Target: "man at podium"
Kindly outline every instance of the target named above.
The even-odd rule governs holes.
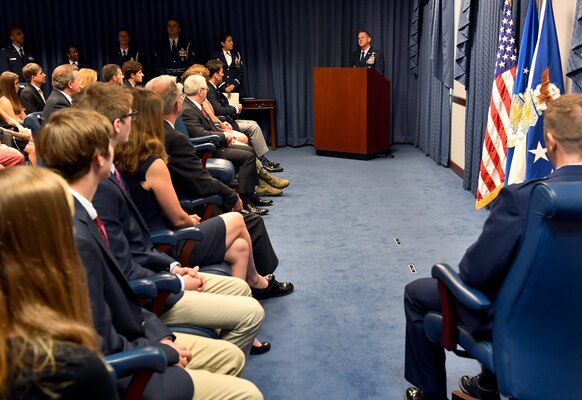
[[[384,73],[384,65],[383,54],[379,51],[371,46],[371,37],[369,32],[365,31],[358,32],[358,42],[359,50],[354,51],[352,55],[352,67],[369,68],[374,68],[383,75]]]

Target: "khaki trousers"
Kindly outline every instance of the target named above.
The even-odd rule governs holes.
[[[249,381],[239,377],[245,365],[245,357],[242,351],[231,343],[221,340],[216,340],[187,334],[175,333],[176,337],[175,344],[186,347],[192,354],[192,358],[184,370],[192,377],[194,384],[194,400],[262,400],[263,396],[256,386]]]
[[[216,329],[219,333],[219,337],[237,346],[248,356],[250,349],[264,318],[264,310],[258,301],[250,297],[251,291],[246,282],[237,278],[201,273],[206,279],[206,292],[185,291],[183,297],[169,310],[160,317],[167,324],[181,324],[201,326]]]

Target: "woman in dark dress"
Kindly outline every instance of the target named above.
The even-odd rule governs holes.
[[[136,87],[133,91],[133,109],[139,113],[136,119],[132,122],[129,142],[116,148],[115,165],[124,178],[131,196],[151,230],[160,229],[173,229],[196,226],[204,233],[204,239],[196,247],[190,260],[190,265],[205,265],[227,261],[231,266],[233,276],[245,280],[251,288],[265,289],[272,285],[268,279],[258,274],[255,267],[252,251],[252,241],[244,223],[242,215],[235,212],[229,212],[202,222],[197,215],[188,215],[181,207],[173,186],[166,162],[168,157],[164,147],[163,106],[161,97],[153,91]]]
[[[0,173],[0,266],[0,399],[118,399],[115,384],[99,352],[98,337],[93,327],[85,274],[75,244],[72,225],[73,199],[64,180],[50,171],[33,167],[14,167]]]

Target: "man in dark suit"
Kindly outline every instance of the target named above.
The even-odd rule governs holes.
[[[79,50],[77,46],[73,44],[69,44],[66,48],[66,53],[65,51],[66,56],[65,63],[67,63],[76,66],[79,70],[82,68],[90,68],[85,64],[80,62],[80,57]]]
[[[352,61],[351,63],[353,67],[368,68],[374,68],[383,75],[384,73],[384,61],[382,52],[372,47],[371,46],[371,37],[369,33],[365,31],[358,32],[358,42],[359,50],[352,53]]]
[[[29,114],[33,112],[42,112],[46,103],[46,99],[41,87],[46,82],[46,75],[38,64],[34,63],[30,63],[25,65],[22,71],[24,77],[27,82],[26,86],[20,91],[19,96],[21,103],[25,110],[26,114]]]
[[[231,106],[225,95],[218,89],[219,85],[223,82],[224,74],[223,63],[219,60],[211,60],[207,62],[206,67],[209,71],[207,98],[214,110],[215,115],[222,121],[227,122],[232,125],[234,130],[242,132],[249,138],[257,156],[265,169],[269,172],[282,172],[283,170],[279,163],[273,162],[267,159],[265,155],[269,150],[262,131],[260,127],[255,121],[249,120],[238,119],[238,115],[242,110],[242,105]]]
[[[510,185],[502,189],[493,206],[479,238],[466,252],[459,265],[461,279],[469,285],[483,292],[490,300],[494,301],[509,269],[513,263],[522,239],[523,229],[530,193],[538,179],[519,184]],[[423,326],[424,314],[432,311],[441,312],[441,306],[436,279],[425,278],[414,281],[405,287],[404,302],[406,318],[406,347],[405,378],[419,388],[409,388],[406,393],[406,400],[446,399],[446,379],[444,351],[440,344],[432,342],[426,337]],[[547,155],[555,167],[555,171],[543,180],[550,182],[582,182],[582,94],[567,94],[549,103],[545,113],[544,132]],[[484,368],[482,374],[474,377],[464,376],[460,382],[461,389],[472,396],[483,399],[499,399],[494,375]],[[460,322],[472,334],[482,338],[491,338],[493,315],[473,312],[457,303],[457,311]]]
[[[87,275],[95,328],[102,338],[105,354],[152,345],[160,348],[166,353],[170,367],[164,374],[154,374],[154,379],[147,385],[146,399],[170,398],[193,398],[193,380],[196,380],[196,398],[229,398],[238,392],[241,398],[263,399],[261,394],[252,383],[235,377],[241,373],[244,366],[244,357],[239,349],[225,342],[181,334],[173,334],[157,316],[140,308],[138,301],[111,252],[109,238],[101,220],[91,202],[100,182],[108,177],[112,168],[113,150],[111,143],[112,123],[97,111],[69,108],[55,113],[44,125],[39,144],[46,165],[60,172],[69,183],[75,199],[75,235],[78,247]],[[114,122],[118,136],[128,136],[131,125],[131,118],[125,117]],[[174,364],[185,369],[174,368]]]
[[[137,85],[141,85],[144,76],[143,72],[143,68],[142,64],[134,60],[130,60],[125,62],[122,66],[122,72],[124,77],[123,84],[131,88],[135,87]]]
[[[156,60],[157,68],[159,73],[174,76],[178,79],[190,65],[195,64],[195,56],[194,49],[190,41],[180,36],[181,28],[181,22],[174,18],[167,19],[167,28],[168,38],[158,45],[156,56]]]
[[[53,89],[47,100],[43,110],[43,120],[47,121],[51,114],[55,111],[63,108],[67,108],[71,106],[73,97],[77,95],[80,91],[80,79],[77,67],[69,64],[63,64],[54,69],[52,76],[52,83]]]
[[[239,170],[238,174],[239,184],[239,194],[245,210],[261,215],[266,214],[268,210],[256,206],[264,204],[261,199],[254,195],[256,185],[258,185],[258,178],[254,153],[249,146],[228,146],[232,141],[232,133],[224,132],[213,124],[201,105],[205,101],[208,90],[208,86],[204,77],[195,75],[188,77],[185,83],[184,91],[187,96],[184,100],[181,115],[190,137],[198,137],[210,135],[218,135],[221,139],[220,145],[215,152],[216,157],[230,160]]]
[[[110,63],[122,66],[126,62],[130,60],[135,61],[141,62],[143,65],[143,61],[140,53],[138,49],[133,46],[130,46],[130,41],[131,39],[128,30],[123,29],[118,32],[118,38],[119,46],[113,51],[111,56]]]
[[[185,135],[176,130],[173,125],[181,113],[182,103],[180,90],[174,79],[170,79],[166,76],[160,76],[149,81],[145,87],[159,93],[163,100],[165,119],[164,125],[165,131],[165,147],[169,157],[168,166],[174,188],[179,198],[190,199],[219,195],[223,201],[223,211],[239,211],[243,210],[241,199],[234,190],[213,177],[210,173],[203,168],[201,161]],[[262,275],[272,274],[278,266],[278,259],[273,248],[262,217],[252,213],[244,213],[244,220],[253,242],[253,254],[257,271]]]
[[[38,62],[33,55],[28,50],[24,48],[24,34],[22,29],[18,27],[13,27],[10,31],[10,35],[11,43],[0,50],[0,72],[9,71],[16,73],[19,77],[19,80],[23,85],[26,81],[22,72],[23,67],[28,63]]]

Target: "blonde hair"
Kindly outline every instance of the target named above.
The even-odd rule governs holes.
[[[79,70],[80,80],[81,84],[83,88],[87,87],[91,84],[97,82],[97,71],[94,70],[89,68],[82,68]]]
[[[30,370],[36,371],[56,368],[53,352],[56,340],[76,343],[98,354],[98,337],[93,327],[86,277],[75,244],[72,222],[72,200],[66,182],[50,170],[33,167],[13,167],[0,173],[0,217],[2,221],[0,227],[0,303],[0,393],[6,391],[8,371]],[[13,350],[15,341],[10,339],[18,338],[19,348],[10,352],[10,360],[6,359],[9,346]],[[32,359],[34,366],[26,365]]]
[[[164,117],[162,97],[152,90],[139,87],[133,89],[133,109],[139,112],[138,118],[132,122],[131,129],[128,142],[120,146],[117,146],[115,150],[115,165],[121,173],[125,173],[134,174],[138,169],[140,164],[152,155],[158,155],[166,163],[168,158],[165,148]]]
[[[203,76],[207,81],[210,77],[210,73],[208,69],[203,65],[199,64],[195,64],[191,66],[182,74],[181,79],[183,83],[189,76],[194,75],[199,75]]]

